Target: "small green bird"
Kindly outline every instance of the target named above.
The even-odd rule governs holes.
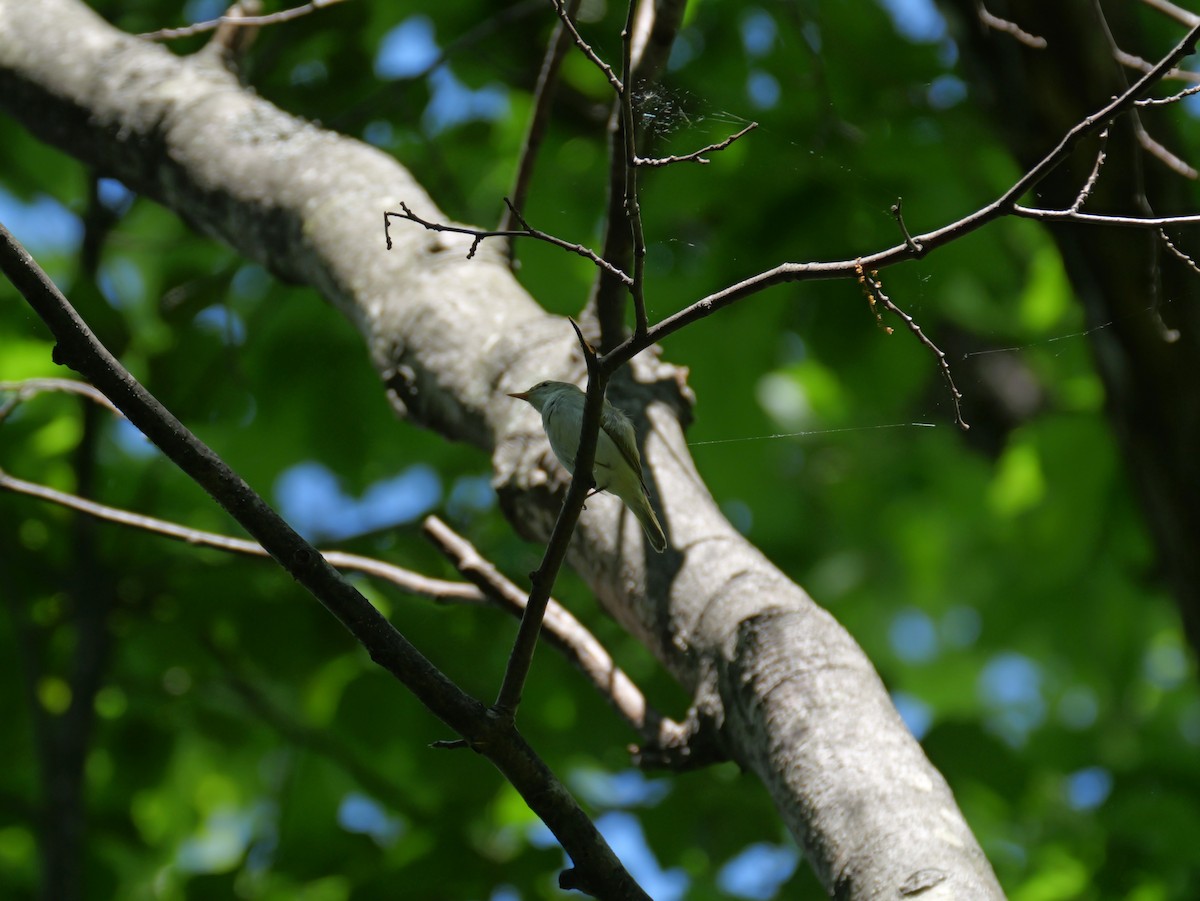
[[[595,457],[594,473],[597,490],[605,490],[619,497],[640,522],[652,547],[661,554],[666,548],[666,537],[648,498],[633,426],[627,416],[604,400]],[[508,395],[527,402],[541,413],[543,426],[554,454],[563,466],[572,474],[578,449],[586,398],[586,394],[574,385],[558,381],[542,381],[526,391]]]

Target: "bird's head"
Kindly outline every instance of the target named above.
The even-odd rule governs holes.
[[[509,396],[517,399],[524,400],[540,412],[549,401],[565,392],[579,392],[578,387],[559,381],[547,380],[538,383],[524,392],[510,393]]]

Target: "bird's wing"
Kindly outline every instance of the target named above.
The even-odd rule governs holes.
[[[613,406],[606,404],[602,414],[601,426],[611,439],[636,474],[639,481],[644,484],[641,461],[636,442],[636,435],[632,423],[626,415]]]

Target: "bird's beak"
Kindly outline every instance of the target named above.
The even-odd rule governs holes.
[[[507,396],[518,399],[525,400],[527,401],[529,392],[527,391],[525,392],[509,393]]]

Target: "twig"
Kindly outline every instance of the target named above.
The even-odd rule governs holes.
[[[1043,38],[1025,31],[1013,22],[994,15],[986,8],[982,0],[977,0],[976,6],[978,18],[984,26],[1011,36],[1021,43],[1033,49],[1046,49],[1047,41]]]
[[[894,303],[882,289],[877,272],[873,271],[862,275],[862,283],[876,302],[901,319],[909,330],[936,358],[942,375],[949,389],[954,405],[956,422],[963,431],[967,431],[970,427],[962,417],[960,401],[962,397],[955,384],[944,352],[931,341],[912,317]]]
[[[1113,53],[1117,62],[1124,66],[1144,73],[1151,69],[1152,64],[1137,55],[1129,53],[1119,48],[1114,48]],[[1164,74],[1164,80],[1176,80],[1194,82],[1200,81],[1200,73],[1184,69],[1174,68]]]
[[[253,16],[226,15],[213,19],[178,28],[168,28],[140,34],[139,37],[149,40],[170,40],[190,37],[222,27],[239,27],[272,25],[290,21],[315,12],[320,9],[346,1],[344,0],[314,0],[301,6],[265,15]]]
[[[258,558],[269,558],[270,554],[256,542],[183,526],[176,523],[102,504],[83,497],[17,478],[0,469],[0,489],[31,497],[85,514],[96,519],[161,536],[192,545]],[[320,551],[321,555],[332,565],[342,570],[358,572],[386,581],[407,593],[444,603],[482,604],[486,600],[477,589],[461,583],[427,577],[377,559],[340,551]]]
[[[484,239],[494,237],[527,237],[537,239],[586,258],[624,284],[629,285],[633,281],[628,275],[581,244],[569,242],[529,226],[506,197],[505,202],[516,219],[522,225],[522,229],[488,230],[442,224],[426,220],[417,215],[403,202],[399,204],[400,212],[385,211],[384,215],[385,237],[387,249],[392,249],[392,240],[390,236],[390,218],[394,217],[408,220],[418,224],[431,231],[461,234],[471,236],[473,240],[467,255],[467,259],[472,259]]]
[[[1146,107],[1163,106],[1175,103],[1187,97],[1200,92],[1200,85],[1194,85],[1165,98],[1148,98],[1136,101],[1135,106]],[[1200,73],[1195,77],[1200,81]]]
[[[608,374],[601,371],[597,365],[595,350],[588,344],[574,320],[570,320],[584,355],[588,371],[588,383],[579,444],[574,464],[572,478],[539,568],[530,575],[532,586],[493,710],[502,718],[510,720],[515,717],[536,646],[541,625],[555,580],[565,557],[567,548],[587,496],[594,484],[592,476],[604,397]]]
[[[583,38],[577,29],[566,7],[564,0],[551,0],[552,5],[563,23],[570,33],[576,45],[584,54],[605,76],[615,91],[619,94],[624,90],[622,83],[608,64],[603,61],[587,42]]]
[[[1090,174],[1070,208],[1072,212],[1078,212],[1094,189],[1107,158],[1106,150],[1110,130],[1106,127],[1099,135],[1099,146],[1096,159]]]
[[[1194,180],[1200,175],[1196,169],[1168,149],[1149,134],[1140,121],[1136,121],[1135,132],[1138,142],[1147,153],[1161,162],[1175,173],[1189,179]]]
[[[1152,216],[1138,217],[1085,213],[1068,208],[1057,210],[1027,207],[1019,204],[1013,207],[1012,214],[1024,218],[1047,221],[1072,221],[1080,223],[1144,229],[1175,225],[1191,225],[1200,224],[1200,214],[1156,217]]]
[[[1158,235],[1163,243],[1171,253],[1198,275],[1200,275],[1200,267],[1194,259],[1176,246],[1170,238],[1164,229],[1159,228]]]
[[[105,393],[129,419],[261,543],[281,565],[346,627],[377,663],[404,684],[432,712],[493,762],[553,833],[598,895],[649,900],[570,793],[515,729],[511,720],[490,715],[486,708],[443,674],[245,483],[222,460],[179,422],[102,346],[54,284],[9,232],[0,224],[0,268],[51,330],[57,340],[55,360],[74,368]],[[599,407],[597,403],[593,426],[599,428]]]
[[[549,599],[543,622],[549,640],[588,678],[599,693],[607,698],[624,720],[646,739],[657,740],[665,725],[673,723],[649,708],[641,690],[616,664],[600,642],[573,614],[554,599]],[[464,577],[500,606],[521,617],[527,603],[527,595],[507,578],[468,541],[435,516],[429,516],[423,523],[423,531]]]
[[[891,206],[890,211],[894,218],[904,238],[906,246],[913,256],[918,256],[923,252],[923,246],[913,239],[910,233],[903,217],[902,204],[902,198],[898,198],[896,202]]]
[[[720,142],[708,145],[700,149],[684,155],[675,155],[658,158],[634,157],[634,165],[648,168],[661,167],[682,162],[694,162],[706,165],[711,161],[703,155],[723,151],[737,140],[758,127],[758,122],[751,122],[744,128]]]
[[[549,40],[533,96],[533,107],[510,195],[511,201],[506,204],[506,211],[497,227],[502,230],[512,230],[517,212],[524,208],[535,165],[548,123],[553,99],[558,83],[558,74],[570,42],[570,35],[561,17]],[[581,0],[571,0],[564,14],[569,19],[576,14]],[[508,248],[510,265],[515,258],[515,245],[511,241]]]
[[[42,392],[59,392],[72,393],[88,398],[116,415],[122,415],[107,397],[90,384],[73,379],[51,378],[36,378],[20,381],[0,381],[0,393],[12,392],[15,396],[0,411],[0,421],[13,406]]]
[[[883,323],[876,301],[876,284],[874,280],[878,273],[874,271],[869,274],[873,282],[868,283],[868,275],[860,265],[857,273],[860,286],[868,301],[869,309],[875,319],[877,327],[889,335],[893,334],[893,329]]]
[[[1187,27],[1193,28],[1200,24],[1200,15],[1180,7],[1168,0],[1141,0],[1144,4],[1172,18]]]
[[[632,239],[633,279],[630,291],[633,302],[635,318],[634,336],[644,335],[648,327],[644,295],[644,279],[646,248],[638,192],[636,132],[634,120],[633,93],[630,89],[617,92],[623,142],[624,196],[624,211]],[[637,0],[628,0],[626,23],[622,32],[622,78],[625,85],[631,85],[633,76],[633,42],[635,13],[638,6]]]

